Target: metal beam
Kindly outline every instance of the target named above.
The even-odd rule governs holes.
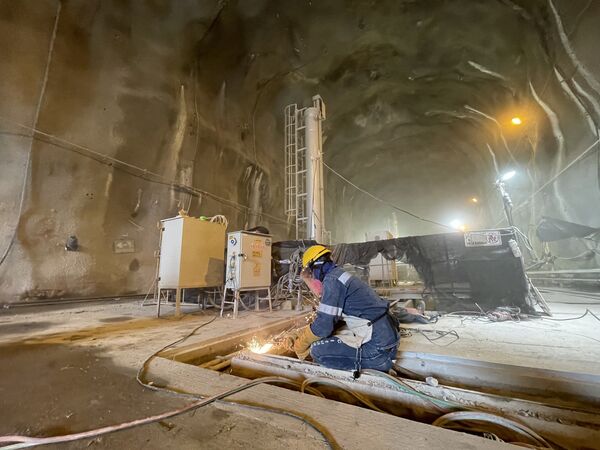
[[[424,379],[429,376],[435,377],[442,384],[527,399],[568,407],[600,409],[600,376],[595,375],[518,366],[467,359],[451,356],[417,352],[399,352],[396,361],[398,367],[409,371]]]
[[[227,355],[237,351],[244,347],[252,338],[256,338],[266,341],[271,337],[285,330],[299,327],[306,324],[306,314],[302,314],[291,318],[288,318],[271,323],[264,326],[253,328],[244,332],[239,331],[215,338],[199,342],[189,344],[162,352],[158,356],[165,358],[182,362],[189,364],[199,365],[207,361],[214,359],[220,355]]]

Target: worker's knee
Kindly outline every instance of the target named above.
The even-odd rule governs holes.
[[[310,350],[310,354],[315,362],[326,367],[343,370],[351,370],[355,367],[356,355],[356,350],[346,345],[339,338],[325,338],[313,343]]]
[[[360,352],[356,349],[345,344],[338,338],[334,337],[330,337],[314,342],[311,346],[310,351],[313,361],[323,366],[334,369],[347,370],[355,370],[357,366],[366,369],[372,369],[387,372],[392,368],[392,358],[395,353],[395,349],[391,350],[387,349],[378,349],[372,345],[368,345],[362,348]]]
[[[332,337],[321,339],[312,344],[310,348],[310,354],[315,360],[321,357],[329,355],[335,355],[344,354],[348,352],[345,347],[349,347],[345,344],[338,338]]]

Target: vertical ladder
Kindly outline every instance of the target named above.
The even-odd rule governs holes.
[[[307,107],[299,109],[297,104],[290,104],[284,108],[285,121],[284,130],[284,159],[285,170],[284,205],[285,213],[289,221],[295,220],[296,232],[296,239],[308,239],[313,235],[309,227],[313,205],[308,202],[312,201],[308,192],[309,186],[313,185],[315,181],[306,178],[311,167],[307,167],[307,157],[310,150],[307,143],[306,128]],[[325,107],[320,96],[314,96],[312,109],[317,108],[322,116],[318,120],[325,120]],[[313,162],[313,176],[318,176],[322,182],[322,165],[322,161]],[[316,193],[311,195],[321,195],[321,206],[318,211],[323,211],[322,192]]]
[[[305,237],[306,233],[307,213],[305,172],[306,174],[305,160],[306,148],[304,144],[304,132],[303,109],[299,110],[296,104],[292,104],[285,107],[285,128],[284,132],[285,146],[285,181],[284,202],[285,214],[289,220],[294,220],[296,239],[300,239]]]
[[[307,174],[306,159],[306,155],[307,149],[305,141],[305,131],[306,127],[305,120],[305,114],[306,108],[296,110],[296,153],[295,157],[296,163],[296,202],[297,206],[296,213],[296,239],[305,239],[310,237],[307,232],[308,219],[308,213],[309,207],[307,203],[307,182],[306,178]]]
[[[306,199],[306,155],[304,113],[306,108],[298,109],[296,104],[292,104],[285,107],[284,113],[285,117],[284,134],[284,164],[285,168],[284,203],[285,213],[289,221],[294,219],[296,240],[306,238],[306,231],[308,219]]]
[[[285,182],[284,191],[284,205],[285,213],[288,219],[295,217],[297,212],[296,185],[296,150],[297,142],[296,137],[297,133],[296,128],[297,104],[292,104],[285,107],[284,149]]]

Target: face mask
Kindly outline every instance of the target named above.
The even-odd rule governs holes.
[[[312,293],[319,297],[321,296],[322,292],[322,281],[313,278],[312,274],[310,270],[303,270],[301,273],[301,277],[304,282]]]

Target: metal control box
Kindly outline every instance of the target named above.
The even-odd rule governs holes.
[[[271,245],[272,241],[271,236],[268,235],[242,231],[228,233],[227,243],[226,272],[226,288],[236,291],[270,287],[271,281]]]
[[[222,286],[224,275],[224,250],[226,226],[223,224],[186,216],[178,216],[173,218],[161,220],[161,240],[158,285],[160,289],[197,288]]]

